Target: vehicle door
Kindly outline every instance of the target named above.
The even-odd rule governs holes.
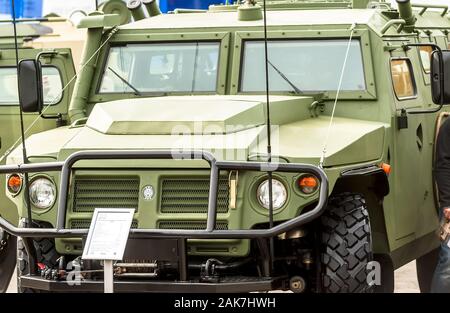
[[[399,50],[392,51],[389,61],[389,67],[394,97],[394,103],[397,119],[394,123],[396,129],[393,130],[393,144],[391,148],[391,155],[393,170],[390,178],[391,190],[389,197],[393,197],[393,206],[395,242],[393,248],[403,245],[432,231],[433,214],[434,206],[432,166],[432,160],[433,150],[432,139],[434,132],[433,114],[411,114],[406,112],[419,109],[429,109],[433,107],[429,84],[429,63],[425,64],[427,49],[413,47],[407,51]],[[398,117],[403,115],[408,124],[401,124]]]

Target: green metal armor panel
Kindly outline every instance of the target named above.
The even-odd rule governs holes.
[[[389,163],[393,168],[388,178],[390,194],[379,199],[374,190],[364,190],[378,200],[368,209],[373,223],[374,252],[391,254],[396,268],[422,255],[438,246],[433,234],[438,222],[432,175],[433,154],[437,114],[408,115],[408,127],[400,129],[398,118],[403,110],[433,108],[426,55],[415,47],[404,49],[406,44],[435,42],[444,50],[449,42],[450,21],[442,11],[393,9],[385,2],[356,1],[268,1],[267,21],[269,42],[305,42],[316,44],[312,54],[329,53],[322,59],[309,62],[318,67],[330,60],[341,67],[345,55],[319,45],[325,41],[347,45],[350,35],[359,48],[363,82],[357,89],[341,90],[334,109],[339,76],[335,76],[333,88],[313,90],[299,94],[288,88],[271,92],[274,154],[280,162],[297,162],[318,165],[323,153],[331,115],[335,112],[324,160],[324,168],[329,178],[331,194],[344,172]],[[264,90],[244,91],[242,81],[246,44],[263,39],[263,19],[239,19],[237,5],[212,6],[208,12],[161,14],[116,27],[96,24],[89,31],[90,40],[85,49],[84,62],[89,64],[77,80],[68,115],[73,125],[33,135],[26,142],[32,160],[64,160],[75,151],[124,149],[173,150],[200,148],[214,153],[218,160],[246,161],[263,159],[267,149]],[[94,207],[136,207],[133,228],[204,228],[208,169],[206,162],[166,160],[80,161],[71,184],[66,227],[87,228]],[[101,91],[102,81],[108,71],[112,48],[124,49],[129,45],[138,45],[135,53],[147,45],[211,43],[218,43],[216,66],[202,70],[208,74],[216,70],[215,90],[195,91],[153,90],[140,94],[127,87],[115,92]],[[256,187],[265,179],[265,174],[243,171],[239,175],[235,208],[230,208],[229,173],[224,172],[220,182],[217,225],[219,229],[254,228],[268,222],[268,212],[256,200]],[[296,186],[298,175],[276,174],[288,191],[287,203],[274,213],[275,222],[292,219],[317,201],[317,194],[303,195]],[[197,255],[245,256],[249,251],[249,240],[199,240],[190,242],[190,254]],[[399,84],[395,70],[396,60],[408,61],[413,93],[406,98],[395,94],[394,84]],[[169,81],[174,73],[166,69],[175,67],[171,56],[164,59],[154,57],[159,70],[147,76],[161,74],[161,81]],[[80,254],[81,242],[62,239],[56,242],[60,253]],[[54,206],[46,210],[33,209],[35,219],[56,224],[56,210]],[[16,197],[8,195],[17,207],[20,217],[26,216],[22,193]],[[133,80],[132,71],[129,77],[115,78],[117,85],[129,80],[138,87],[146,86],[146,79]],[[142,189],[147,185],[155,186],[156,196],[148,202],[143,198]],[[21,163],[21,151],[17,148],[8,158],[8,164]],[[287,77],[301,76],[303,68],[292,65],[287,71]],[[323,69],[319,76],[297,81],[304,84],[325,78],[327,70]],[[147,52],[142,71],[151,67],[151,52]],[[344,77],[356,76],[356,66],[344,72]],[[58,185],[59,179],[56,173],[43,173]],[[354,182],[346,187],[350,192],[359,188]],[[173,134],[176,125],[183,130]],[[134,69],[131,62],[125,69]],[[249,55],[251,61],[258,56]]]

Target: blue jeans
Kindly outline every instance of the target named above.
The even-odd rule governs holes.
[[[450,293],[450,248],[447,244],[449,243],[444,241],[441,245],[438,262],[432,281],[431,288],[431,293]]]

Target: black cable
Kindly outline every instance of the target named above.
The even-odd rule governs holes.
[[[24,194],[25,202],[27,207],[28,223],[28,227],[32,228],[32,218],[31,205],[29,195],[29,178],[28,173],[24,173]],[[12,2],[12,15],[14,35],[15,47],[16,64],[17,76],[17,80],[19,77],[19,54],[17,34],[16,16],[15,7],[15,0],[11,0]],[[20,115],[20,120],[22,143],[22,152],[24,165],[28,163],[26,147],[25,140],[25,133],[24,126],[23,111],[21,105],[19,105]]]
[[[266,89],[266,109],[267,119],[266,123],[267,131],[267,145],[268,163],[270,164],[272,161],[271,136],[271,129],[270,110],[269,87],[269,68],[268,51],[267,28],[266,0],[263,0],[263,10],[264,38],[265,60],[265,67]],[[273,204],[272,183],[273,177],[271,172],[269,169],[268,173],[269,195],[269,228],[273,228]],[[271,264],[272,271],[274,266],[274,240],[272,236],[269,243]]]

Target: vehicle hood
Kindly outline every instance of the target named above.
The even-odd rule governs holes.
[[[87,121],[87,126],[92,129],[104,134],[127,135],[156,135],[180,133],[189,134],[206,134],[229,133],[262,125],[266,122],[265,112],[266,106],[264,96],[176,96],[152,98],[144,98],[120,100],[96,104]],[[310,97],[271,96],[271,116],[274,124],[284,124],[307,117],[308,107],[314,100]]]
[[[98,104],[90,116],[86,126],[76,128],[66,127],[56,129],[31,136],[27,141],[28,154],[33,157],[51,155],[62,161],[75,151],[86,150],[156,150],[181,151],[204,150],[212,152],[218,160],[234,160],[245,161],[266,153],[267,137],[267,129],[265,125],[264,97],[244,96],[188,96],[117,101]],[[292,162],[318,164],[325,144],[325,140],[330,120],[329,116],[311,117],[310,107],[313,101],[312,97],[297,97],[281,96],[271,98],[272,136],[272,148],[274,156],[281,156]],[[380,160],[382,156],[387,124],[370,121],[339,117],[335,117],[326,146],[325,166],[335,166]],[[21,150],[17,149],[9,156],[8,163],[21,163]],[[131,167],[138,163],[128,162]]]

